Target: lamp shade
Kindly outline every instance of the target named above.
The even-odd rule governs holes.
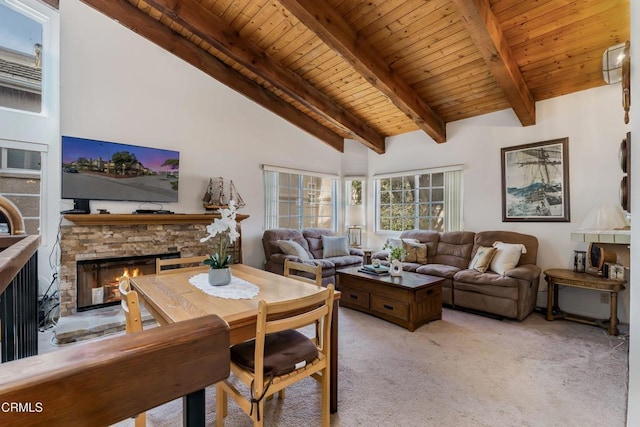
[[[580,227],[580,230],[608,230],[621,229],[625,227],[626,223],[622,209],[618,206],[606,205],[599,205],[590,210],[585,217]]]
[[[620,82],[622,79],[622,63],[623,65],[625,43],[621,43],[607,48],[603,55],[602,66],[603,77],[607,84],[612,84]]]
[[[345,221],[346,225],[365,225],[365,218],[364,205],[347,205],[345,213]]]

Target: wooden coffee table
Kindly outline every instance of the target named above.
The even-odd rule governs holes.
[[[400,277],[389,276],[379,276],[358,272],[359,267],[336,270],[337,287],[342,293],[340,306],[351,308],[371,314],[404,327],[413,332],[416,328],[433,320],[442,319],[442,293],[441,284],[445,279],[437,277],[404,271]]]

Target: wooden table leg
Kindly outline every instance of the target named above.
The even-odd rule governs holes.
[[[338,315],[339,301],[335,300],[332,313],[331,330],[331,341],[330,370],[330,413],[336,413],[338,409],[338,402],[337,400],[338,388]]]
[[[555,292],[557,288],[552,280],[547,277],[548,286],[547,293],[547,307],[546,320],[550,321],[554,320],[553,312],[553,308],[556,303],[555,298],[556,300]]]
[[[183,397],[183,425],[187,427],[204,427],[205,425],[206,402],[205,397],[205,390],[202,389]]]
[[[612,290],[610,297],[611,298],[610,303],[610,318],[609,322],[608,333],[611,335],[617,336],[619,333],[617,326],[618,322],[617,314],[618,298],[618,292]]]

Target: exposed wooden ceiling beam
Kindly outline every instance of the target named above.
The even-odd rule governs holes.
[[[478,48],[497,82],[501,87],[512,108],[523,126],[534,125],[536,120],[535,115],[535,103],[531,93],[513,56],[509,46],[496,18],[492,11],[488,0],[451,0],[456,6],[470,34],[471,38]]]
[[[280,0],[278,1],[308,28],[314,32],[320,39],[340,55],[359,73],[371,84],[380,91],[405,114],[438,143],[446,142],[446,127],[444,122],[415,92],[406,82],[397,76],[368,43],[361,39],[348,22],[323,0]]]
[[[41,0],[45,3],[49,5],[55,9],[58,10],[59,8],[59,0]]]
[[[261,49],[250,41],[241,37],[233,28],[201,4],[193,0],[146,0],[147,3],[208,43],[218,50],[300,103],[341,129],[352,137],[378,153],[385,153],[385,138],[362,120],[340,106],[299,75],[287,69],[264,53]]]
[[[339,151],[344,152],[344,138],[319,123],[264,88],[243,76],[231,68],[148,15],[139,10],[124,0],[84,0],[82,1],[123,25],[204,72],[234,90],[238,92]]]

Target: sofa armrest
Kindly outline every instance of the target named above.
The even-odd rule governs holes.
[[[352,255],[364,257],[364,252],[362,249],[356,248],[349,248],[349,254]]]
[[[540,276],[541,272],[541,268],[536,265],[532,264],[528,264],[524,265],[521,265],[514,268],[505,272],[505,276],[531,281],[537,280]]]

